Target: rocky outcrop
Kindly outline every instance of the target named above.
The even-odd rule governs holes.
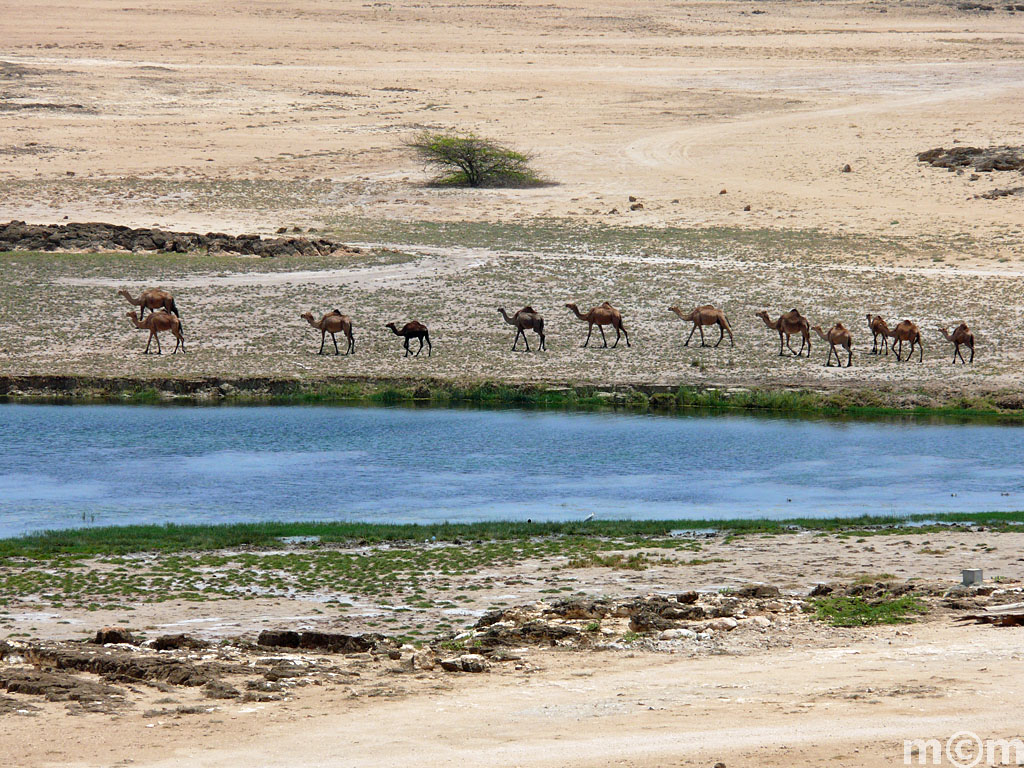
[[[351,247],[327,238],[283,237],[264,238],[259,235],[231,235],[220,233],[177,232],[151,228],[134,228],[104,223],[73,223],[54,225],[27,224],[21,220],[0,225],[0,251],[24,250],[39,251],[98,251],[165,252],[188,253],[197,252],[216,253],[220,252],[263,257],[322,256],[336,252],[361,253],[360,249]]]
[[[359,653],[374,650],[387,639],[383,635],[372,633],[356,635],[310,631],[299,632],[291,630],[263,630],[258,637],[257,644],[263,646],[287,648],[296,648],[341,653]]]
[[[984,148],[965,146],[959,146],[948,149],[940,147],[917,154],[917,159],[930,165],[954,171],[959,169],[970,168],[978,172],[1007,171],[1024,171],[1024,147],[1002,146]]]

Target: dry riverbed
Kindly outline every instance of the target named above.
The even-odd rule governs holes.
[[[387,765],[403,759],[433,767],[472,755],[498,766],[564,765],[566,749],[580,765],[703,765],[712,763],[782,765],[881,765],[902,757],[902,739],[948,736],[964,728],[1003,738],[1016,733],[1003,703],[1020,674],[1019,629],[957,621],[1023,600],[1022,534],[973,529],[875,534],[861,532],[625,539],[561,539],[315,548],[299,543],[266,550],[7,560],[0,571],[6,603],[0,612],[0,737],[30,766],[173,765],[226,766],[253,759],[267,765]],[[843,601],[876,606],[907,623],[834,627]],[[960,567],[984,567],[986,585],[968,589],[957,586]],[[66,735],[59,744],[36,738],[42,724]]]

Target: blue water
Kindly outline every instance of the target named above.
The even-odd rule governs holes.
[[[728,416],[696,417],[630,416],[615,414],[309,407],[196,408],[20,405],[0,405],[0,537],[48,528],[159,522],[204,523],[269,520],[464,521],[495,519],[647,518],[840,516],[1024,509],[1024,429],[1008,426],[807,421]]]

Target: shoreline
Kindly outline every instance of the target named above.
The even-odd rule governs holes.
[[[1020,532],[1024,523],[1024,511],[920,514],[897,517],[881,515],[820,518],[799,517],[778,519],[756,518],[642,520],[607,520],[552,522],[485,521],[468,523],[421,524],[417,523],[310,522],[283,521],[194,525],[162,524],[86,527],[48,530],[0,539],[0,560],[9,557],[46,557],[59,555],[129,554],[148,552],[216,551],[224,549],[299,548],[388,544],[452,544],[534,540],[569,540],[587,538],[644,540],[666,538],[681,542],[717,535],[731,537],[749,534],[769,535],[810,533],[855,536],[966,531]]]
[[[949,389],[882,390],[867,386],[815,388],[780,386],[751,387],[714,385],[690,386],[630,384],[597,386],[553,382],[530,384],[485,380],[462,382],[433,378],[389,378],[339,376],[316,379],[217,376],[144,378],[64,375],[0,375],[0,403],[242,405],[392,405],[544,408],[669,413],[716,411],[870,418],[899,417],[940,417],[1024,424],[1024,399],[1014,390],[977,390],[970,393]]]

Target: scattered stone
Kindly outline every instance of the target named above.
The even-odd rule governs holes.
[[[727,617],[720,617],[714,619],[708,624],[708,628],[718,631],[726,632],[735,629],[739,623],[735,618]]]
[[[809,597],[821,597],[826,596],[832,593],[834,588],[827,584],[816,584],[809,593]]]
[[[842,169],[843,174],[844,173],[850,173],[852,172],[852,168],[850,164],[845,164]]]
[[[694,591],[687,591],[689,592],[680,593],[675,596],[676,601],[683,604],[691,605],[696,603],[699,597],[698,593]]]
[[[719,195],[723,195],[727,194],[727,190],[723,188],[719,193]]]
[[[747,212],[751,211],[751,205],[747,204],[749,205],[744,206],[743,211]]]
[[[711,615],[714,617],[732,617],[738,612],[742,610],[742,604],[740,600],[733,598],[725,598],[716,606],[711,609]]]
[[[440,662],[442,668],[446,671],[458,672],[481,673],[489,670],[489,665],[486,659],[482,655],[476,654],[465,654],[461,656],[443,659]]]
[[[697,637],[697,633],[693,630],[686,628],[676,628],[662,631],[659,635],[659,640],[695,639]]]
[[[997,188],[985,193],[974,196],[974,199],[995,199],[1012,196],[1024,196],[1024,186],[1019,187],[1007,188]]]
[[[27,702],[21,701],[15,698],[7,696],[0,696],[0,715],[9,714],[27,714],[38,710],[39,708]]]
[[[638,197],[637,197],[633,195],[629,195],[627,200],[631,203],[634,203],[638,201]]]
[[[369,651],[375,649],[386,640],[383,635],[372,633],[352,635],[311,631],[299,632],[288,630],[263,630],[258,637],[257,644],[263,646],[317,650],[350,654]]]
[[[488,627],[476,638],[482,648],[488,649],[503,646],[544,645],[555,645],[561,641],[579,638],[580,632],[576,628],[565,624],[550,623],[539,620],[531,620],[518,627],[510,627],[497,624]]]
[[[569,597],[554,601],[544,613],[558,616],[564,619],[600,619],[610,615],[612,608],[611,601],[606,598],[594,599],[583,597]]]
[[[637,202],[631,204],[629,208],[631,211],[642,210],[644,207],[643,203]]]
[[[99,645],[114,644],[135,644],[134,639],[129,630],[121,627],[107,626],[98,630],[92,642]]]
[[[116,687],[88,680],[63,672],[45,672],[36,670],[11,668],[13,669],[0,669],[0,688],[12,693],[41,696],[50,701],[76,701],[109,702],[113,699],[123,700],[123,691]]]
[[[143,656],[131,651],[119,651],[115,650],[99,651],[71,649],[60,645],[47,646],[31,646],[24,651],[28,662],[38,667],[60,670],[71,670],[94,673],[108,679],[123,682],[164,682],[174,685],[197,687],[222,674],[244,671],[241,667],[216,663],[211,663],[201,666],[165,655]]]

